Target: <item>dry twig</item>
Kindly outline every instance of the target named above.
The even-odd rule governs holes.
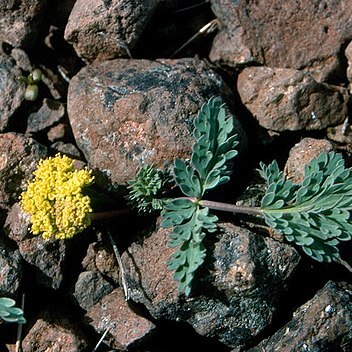
[[[108,232],[109,238],[113,248],[114,253],[118,263],[121,275],[121,279],[125,297],[126,302],[127,301],[130,299],[129,292],[127,284],[125,272],[121,258],[120,254],[119,253],[118,248],[109,230]]]

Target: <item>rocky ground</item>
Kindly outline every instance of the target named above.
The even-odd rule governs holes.
[[[345,268],[336,264],[322,264],[309,259],[300,250],[234,216],[221,216],[221,231],[207,240],[209,257],[197,278],[190,298],[180,295],[166,263],[173,250],[168,247],[167,230],[161,229],[159,219],[138,217],[133,213],[102,224],[96,224],[69,241],[46,241],[28,232],[28,218],[19,207],[18,198],[41,158],[61,152],[88,164],[95,174],[95,188],[109,199],[106,208],[126,205],[123,198],[126,182],[135,176],[141,165],[152,164],[162,167],[166,161],[189,156],[192,144],[192,121],[203,103],[213,96],[221,96],[234,120],[240,141],[239,151],[230,185],[213,195],[213,199],[256,204],[259,187],[256,170],[260,162],[276,159],[291,179],[301,181],[304,164],[323,151],[335,150],[342,153],[350,166],[352,138],[350,103],[352,75],[352,8],[349,0],[300,1],[160,0],[65,0],[61,1],[14,0],[0,2],[0,214],[2,233],[0,240],[0,295],[15,298],[19,305],[24,292],[26,322],[22,335],[23,352],[91,352],[106,331],[98,351],[134,350],[143,352],[202,351],[352,351],[352,276]],[[26,77],[37,67],[43,72],[37,100],[25,100],[27,85],[17,78]],[[16,325],[0,324],[0,351],[15,351]],[[110,231],[121,253],[130,299],[125,301],[119,268],[108,235]],[[349,243],[341,248],[343,258],[352,263]],[[211,21],[210,25],[183,49],[181,45]]]

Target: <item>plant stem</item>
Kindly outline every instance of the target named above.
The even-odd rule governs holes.
[[[261,217],[263,213],[261,209],[262,208],[256,207],[240,206],[232,204],[225,203],[206,200],[201,200],[197,202],[202,206],[210,208],[210,209],[223,211],[235,213],[247,214],[257,216],[257,215],[261,215]],[[196,201],[192,199],[190,199],[194,202]]]
[[[91,213],[90,216],[91,220],[94,221],[101,220],[110,219],[126,214],[130,212],[129,209],[125,208],[126,209],[110,210],[110,211]]]
[[[23,324],[21,323],[22,324],[18,324],[17,336],[16,343],[16,347],[15,352],[20,352],[21,350],[22,336],[22,332]],[[21,308],[24,313],[24,306],[25,298],[25,294],[22,294],[21,304]]]

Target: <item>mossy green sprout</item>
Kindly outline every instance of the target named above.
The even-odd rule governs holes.
[[[20,205],[27,214],[31,215],[31,232],[35,235],[40,235],[47,240],[53,237],[57,239],[67,239],[82,231],[91,224],[90,214],[92,210],[89,196],[83,194],[83,189],[91,184],[93,180],[90,170],[85,169],[79,170],[75,170],[74,165],[74,160],[64,155],[57,154],[56,156],[40,160],[39,164],[34,174],[34,179],[28,182],[26,191],[23,192],[20,197]]]
[[[162,171],[157,169],[151,165],[142,167],[135,178],[135,179],[129,181],[127,189],[129,190],[128,200],[131,205],[138,210],[139,213],[151,213],[156,210],[162,210],[165,202],[163,198],[164,194],[163,193],[166,189],[171,188],[174,184],[171,173],[167,170]]]

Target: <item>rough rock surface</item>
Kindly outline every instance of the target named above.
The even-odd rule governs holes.
[[[15,203],[11,208],[8,213],[5,222],[4,226],[5,234],[11,239],[16,242],[20,242],[26,238],[30,237],[29,227],[30,223],[30,215],[24,213],[22,209],[19,204],[20,203]]]
[[[22,275],[22,263],[20,254],[18,250],[11,250],[1,239],[0,244],[0,297],[5,296],[16,297],[17,294],[20,287]]]
[[[62,141],[58,141],[50,145],[50,147],[55,153],[59,153],[64,154],[74,159],[79,159],[81,158],[81,154],[78,148],[74,144],[70,143],[65,143]]]
[[[77,0],[71,13],[65,31],[65,39],[74,46],[77,55],[88,62],[97,61],[102,61],[115,58],[122,56],[126,56],[134,46],[138,40],[158,4],[161,0],[151,0],[147,1],[143,0],[111,0],[107,1],[99,0]]]
[[[66,250],[67,244],[63,241],[52,240],[46,241],[41,237],[36,236],[22,241],[18,243],[20,252],[23,259],[33,267],[33,274],[35,277],[35,281],[47,287],[55,289],[59,288],[63,279],[65,260],[66,262]]]
[[[64,139],[66,135],[67,125],[64,123],[60,123],[56,125],[52,127],[51,127],[47,134],[48,140],[51,142],[56,142]]]
[[[127,281],[132,299],[145,305],[153,317],[188,322],[202,336],[213,337],[231,347],[239,347],[249,342],[271,323],[277,301],[284,292],[285,283],[291,276],[299,261],[299,257],[296,251],[291,247],[268,238],[264,238],[231,224],[223,224],[213,254],[213,265],[211,277],[195,284],[193,296],[188,299],[180,296],[177,289],[177,283],[172,279],[173,273],[167,270],[167,262],[173,250],[167,246],[168,238],[166,230],[160,229],[144,240],[142,244],[133,243],[123,255],[122,259],[126,272]]]
[[[9,209],[17,200],[23,188],[25,180],[29,180],[36,167],[39,160],[47,155],[47,149],[41,144],[32,139],[17,133],[6,133],[0,134],[0,207]]]
[[[28,133],[41,131],[50,127],[61,120],[65,114],[65,108],[63,103],[50,99],[44,99],[42,107],[36,112],[29,115],[27,123],[27,131]]]
[[[87,318],[98,333],[103,334],[108,327],[109,331],[106,337],[110,347],[123,350],[132,348],[148,338],[155,328],[155,325],[148,320],[136,314],[128,305],[121,289],[116,289],[106,296],[98,303],[91,308],[86,314]]]
[[[45,351],[46,352],[85,352],[88,345],[87,338],[81,333],[80,329],[76,327],[67,319],[46,314],[43,318],[38,319],[27,334],[22,343],[22,348],[23,352]]]
[[[16,47],[11,50],[11,56],[15,61],[18,68],[24,71],[31,72],[33,69],[33,67],[27,54],[23,49],[17,48]]]
[[[347,145],[347,148],[352,145],[352,129],[350,125],[348,120],[345,120],[345,123],[333,127],[329,127],[326,132],[327,132],[327,138],[332,141],[338,143],[345,145]]]
[[[347,47],[345,51],[345,55],[348,61],[347,76],[348,79],[351,83],[352,81],[352,40]]]
[[[323,139],[305,138],[298,143],[290,150],[289,156],[286,162],[285,169],[286,176],[294,182],[297,183],[301,182],[304,178],[304,170],[306,165],[313,159],[317,157],[324,152],[329,152],[335,149],[334,148],[333,144],[327,140]]]
[[[344,283],[336,283],[330,281],[310,300],[294,312],[292,320],[275,333],[272,337],[264,341],[254,348],[249,352],[274,351],[286,352],[311,351],[338,351],[347,352],[352,350],[352,289],[351,285]]]
[[[43,20],[42,14],[46,6],[47,0],[20,0],[22,1],[9,0],[9,1],[0,1],[0,42],[4,42],[16,47],[31,48],[35,44],[41,24]]]
[[[171,161],[177,157],[188,157],[193,141],[191,135],[192,121],[203,103],[211,97],[221,95],[225,100],[229,92],[221,78],[202,61],[191,59],[150,61],[146,60],[125,60],[121,59],[91,65],[84,68],[71,80],[68,96],[68,114],[76,141],[91,166],[98,169],[111,177],[111,181],[116,184],[123,184],[134,177],[141,166],[145,164],[153,164],[158,167],[162,167],[166,161]],[[236,128],[239,135],[244,137],[237,122]]]
[[[335,0],[317,1],[305,0],[301,1],[289,0],[283,2],[279,0],[271,0],[263,2],[242,0],[237,1],[229,0],[211,0],[213,11],[220,21],[221,25],[221,30],[215,38],[210,55],[211,61],[219,61],[234,67],[245,64],[255,63],[273,67],[301,69],[307,70],[319,81],[324,81],[330,78],[336,79],[336,73],[343,74],[340,70],[343,68],[341,51],[345,44],[352,39],[352,8],[349,0]]]
[[[21,72],[15,65],[14,60],[10,57],[0,52],[0,89],[1,93],[0,98],[0,132],[3,132],[8,126],[11,118],[21,105],[22,104],[25,87],[24,84],[19,81],[18,78],[21,74]],[[0,22],[1,20],[1,14],[0,16]]]
[[[111,247],[104,244],[100,242],[96,242],[90,244],[88,248],[87,253],[82,263],[83,268],[88,271],[98,271],[104,276],[108,278],[118,285],[119,283],[119,269],[116,258]]]
[[[74,296],[79,304],[83,309],[87,310],[99,301],[103,297],[108,294],[113,290],[113,286],[107,281],[103,277],[99,272],[95,271],[85,271],[80,274],[77,281],[75,285]]]
[[[246,107],[258,121],[261,126],[270,130],[280,132],[289,130],[292,131],[304,129],[311,130],[317,130],[342,123],[345,119],[347,115],[347,106],[348,94],[346,89],[316,82],[311,76],[297,70],[291,69],[263,67],[250,67],[243,70],[238,77],[237,88],[243,103]]]

